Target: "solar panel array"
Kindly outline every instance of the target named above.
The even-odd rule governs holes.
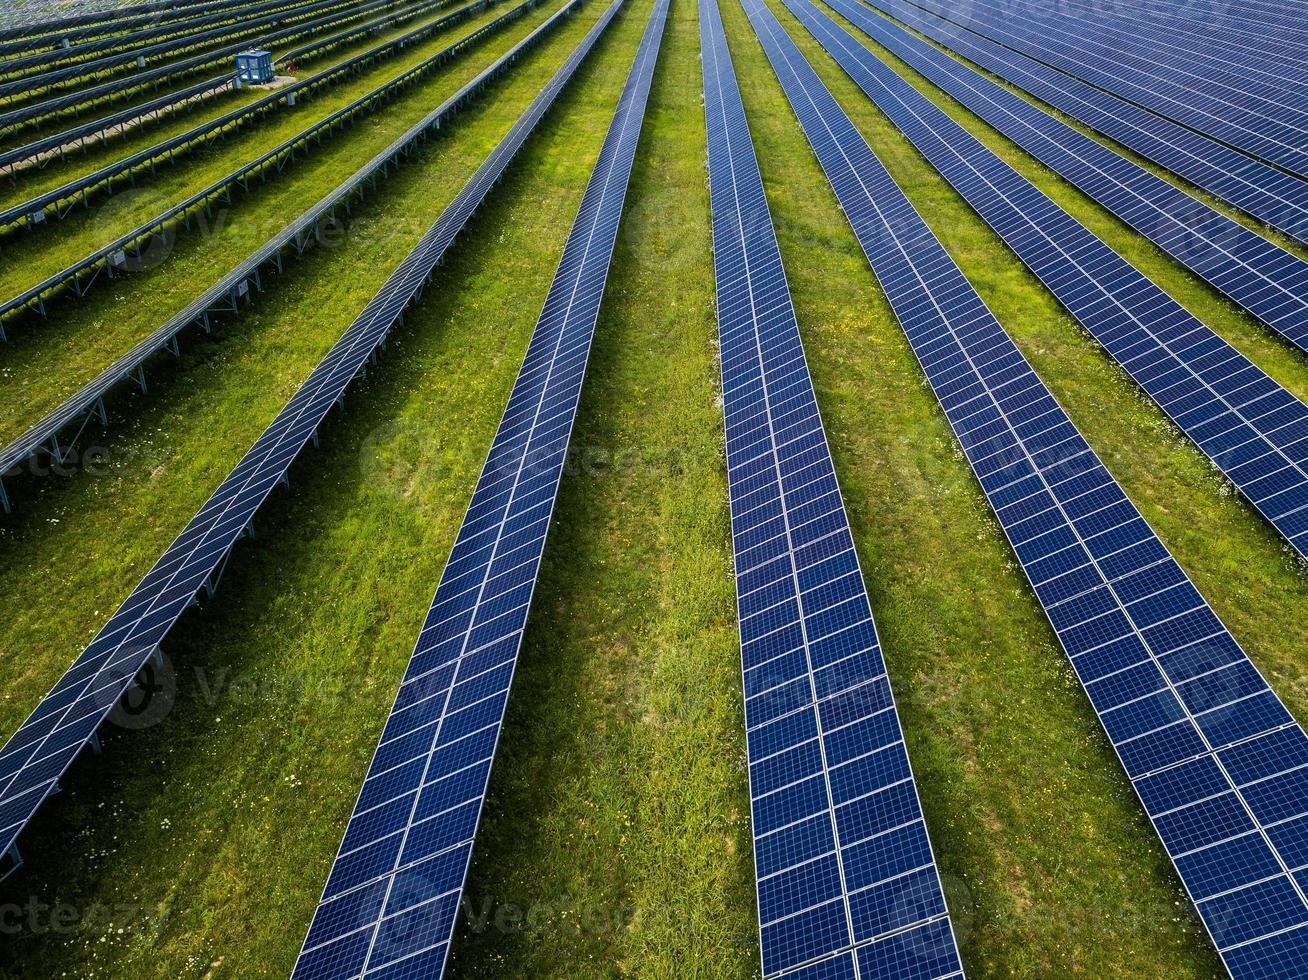
[[[991,41],[962,29],[906,0],[868,0],[871,5],[1034,96],[1282,232],[1308,244],[1308,183],[1283,171]]]
[[[133,8],[118,8],[88,17],[49,20],[33,24],[26,28],[0,28],[0,55],[4,55],[61,46],[65,43],[76,44],[112,33],[132,30],[229,10],[246,6],[251,0],[224,0],[224,2],[197,5],[175,4],[162,5],[151,13],[143,15],[133,13]]]
[[[786,5],[858,84],[1119,363],[1244,494],[1300,554],[1308,558],[1308,407],[1195,317],[880,60],[808,0],[785,0]],[[843,10],[843,0],[831,0]]]
[[[700,24],[720,348],[763,969],[764,975],[816,978],[891,976],[907,978],[962,977],[962,968],[868,599],[814,392],[716,0],[700,0]]]
[[[39,102],[28,102],[19,107],[0,112],[0,135],[6,135],[40,123],[44,120],[99,101],[117,99],[159,84],[174,77],[192,74],[200,68],[226,59],[249,46],[248,41],[216,51],[208,52],[154,69],[150,69],[64,94],[55,95]],[[356,21],[368,14],[394,5],[394,0],[374,0],[369,3],[354,6],[262,36],[259,43],[269,46],[315,33],[319,29]],[[300,57],[338,47],[372,32],[376,23],[374,19],[323,38],[317,38],[279,56],[278,61]],[[233,79],[235,73],[227,71],[216,81]]]
[[[339,209],[386,177],[419,141],[440,128],[454,123],[455,114],[467,100],[476,97],[520,55],[535,45],[586,0],[570,0],[539,27],[462,87],[457,93],[422,118],[340,184],[261,245],[194,300],[163,323],[66,400],[0,450],[0,504],[6,511],[11,504],[3,483],[5,476],[20,473],[26,460],[48,449],[55,453],[66,453],[80,436],[82,427],[91,419],[104,417],[102,400],[111,389],[129,379],[140,380],[143,367],[150,357],[176,342],[177,337],[184,329],[200,323],[209,328],[211,312],[238,310],[240,296],[261,283],[261,270],[273,263],[280,272],[285,254],[292,249],[298,255],[318,233],[321,223],[331,220]],[[515,17],[540,0],[526,0],[474,32],[493,30],[500,23]]]
[[[1232,975],[1239,978],[1303,976],[1308,965],[1308,738],[1116,483],[761,0],[742,0],[756,32],[851,225],[962,447],[1170,857]]]
[[[395,976],[440,977],[443,973],[578,405],[670,0],[657,0],[485,463],[368,772],[293,973],[294,980]]]
[[[224,481],[92,641],[0,750],[0,853],[7,852],[46,797],[57,789],[57,782],[155,652],[200,589],[212,581],[236,541],[243,535],[261,504],[286,477],[291,464],[421,290],[437,264],[573,74],[598,37],[599,24],[570,55],[451,202]],[[467,94],[460,92],[449,101],[460,105]],[[525,41],[504,57],[509,60]],[[535,30],[548,31],[549,22]]]
[[[188,88],[61,131],[0,152],[0,171],[45,153],[52,156],[61,156],[75,145],[110,128],[168,109],[184,109],[189,98],[206,92],[219,83],[211,79]],[[446,22],[444,18],[437,18],[410,31],[387,40],[290,84],[277,89],[243,108],[254,111],[286,101],[291,91],[309,91],[346,73],[357,70],[439,30]],[[420,4],[407,9],[400,15],[387,15],[380,26],[389,26],[396,17],[407,18],[421,13],[434,12],[450,5],[455,0],[423,0]],[[220,84],[226,84],[228,76],[224,76]]]
[[[60,219],[80,205],[85,206],[93,193],[111,193],[115,182],[132,181],[136,173],[153,168],[160,162],[170,162],[192,151],[229,137],[262,115],[283,104],[294,104],[294,99],[352,70],[356,65],[373,57],[366,51],[340,65],[334,65],[244,105],[201,122],[195,126],[0,210],[0,230],[28,219],[39,211]],[[467,47],[455,41],[391,78],[285,140],[262,156],[272,159],[287,147],[305,141],[310,134],[320,134],[336,121],[352,115],[358,108],[379,103],[383,95],[388,96],[422,79],[429,72],[445,64],[452,54]],[[443,30],[474,17],[501,0],[473,0],[420,29]],[[232,172],[236,174],[248,172],[248,163]]]
[[[158,52],[171,55],[179,48],[223,33],[211,34],[202,29],[214,24],[223,24],[225,34],[242,29],[247,18],[271,11],[283,11],[285,16],[293,16],[296,8],[303,4],[305,0],[266,0],[260,3],[247,3],[228,11],[213,13],[176,22],[152,24],[142,29],[117,33],[97,39],[37,52],[34,45],[19,52],[19,56],[0,60],[0,75],[8,75],[75,60],[89,60],[89,56],[97,53],[130,49],[135,54],[144,54],[147,58],[152,47],[146,48],[147,43],[165,38],[173,39],[169,46],[157,48]],[[0,44],[0,54],[5,53],[5,45]]]
[[[856,0],[832,0],[830,6],[950,95],[1210,283],[1302,349],[1308,350],[1308,263],[1215,210],[1174,185],[1063,122],[878,15]]]
[[[919,6],[1015,50],[1250,154],[1303,176],[1308,174],[1308,116],[1303,99],[1284,99],[1274,85],[1252,79],[1244,66],[1236,64],[1226,73],[1196,65],[1193,58],[1176,60],[1159,51],[1156,45],[1110,43],[1101,28],[1034,4],[1023,6],[1019,17],[1002,4],[979,0],[963,5],[951,5],[938,0],[913,0]],[[1289,74],[1281,81],[1282,90],[1294,80]]]
[[[168,55],[176,46],[173,41],[132,52],[120,52],[23,77],[0,82],[0,99],[11,101],[79,79],[138,64],[138,57],[148,58],[159,54]],[[297,17],[305,13],[332,12],[336,17],[353,12],[349,0],[316,0],[297,11]],[[289,18],[284,12],[264,15],[240,27],[242,34],[249,29],[275,25]],[[198,56],[209,62],[216,61],[249,45],[249,39],[218,50],[208,51]],[[214,37],[223,38],[234,32],[225,27],[208,33]],[[387,6],[394,6],[402,0],[387,0]]]

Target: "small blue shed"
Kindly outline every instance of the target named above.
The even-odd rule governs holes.
[[[274,72],[271,53],[265,50],[249,50],[236,54],[237,80],[240,84],[264,84],[274,80]]]

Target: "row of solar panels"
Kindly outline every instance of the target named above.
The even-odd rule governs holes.
[[[30,141],[0,153],[0,168],[14,171],[17,165],[32,159],[62,152],[76,145],[84,145],[97,137],[109,138],[126,124],[167,113],[184,110],[192,100],[199,99],[232,83],[235,73],[228,72],[147,101]],[[452,0],[417,0],[413,4],[333,35],[309,42],[281,56],[280,61],[291,61],[304,57],[312,57],[355,40],[364,35],[392,28],[410,19],[445,7]],[[396,50],[425,35],[424,25],[372,48],[341,63],[357,67],[367,62],[371,56]]]
[[[67,114],[77,115],[80,111],[101,102],[111,102],[159,85],[175,77],[184,77],[217,60],[224,60],[248,45],[243,43],[232,47],[220,56],[211,52],[74,91],[0,112],[0,135],[6,135],[36,127],[49,120]],[[409,6],[401,0],[372,0],[368,3],[352,5],[340,11],[262,36],[260,43],[268,46],[305,37],[312,38],[293,50],[279,55],[279,61],[309,56],[341,46],[372,32],[378,26],[375,20],[351,26],[327,37],[313,38],[321,30],[351,23],[370,14],[400,5]],[[208,82],[206,89],[214,89],[231,83],[235,73],[226,71]]]
[[[134,51],[122,51],[0,82],[0,98],[10,101],[32,97],[38,93],[67,88],[81,80],[110,75],[120,68],[145,67],[146,62],[162,56],[166,68],[183,61],[178,56],[212,41],[231,42],[196,55],[196,67],[232,58],[235,52],[245,50],[255,37],[263,44],[263,32],[272,27],[290,25],[318,13],[354,13],[352,0],[289,0],[283,9],[236,24],[203,31],[195,37],[149,45]]]
[[[218,139],[223,139],[259,118],[283,106],[294,105],[299,98],[341,80],[374,61],[399,52],[409,44],[472,17],[489,6],[484,0],[477,0],[429,22],[399,38],[382,43],[239,107],[204,121],[183,132],[167,138],[0,211],[0,231],[19,224],[31,224],[60,219],[79,205],[86,206],[92,194],[113,192],[115,183],[135,182],[136,173],[153,169],[160,162],[170,162]],[[375,87],[345,108],[352,109],[372,103],[382,94],[395,92],[421,78],[426,69],[439,62],[429,59]],[[419,5],[423,13],[441,9],[454,0],[426,0]],[[315,130],[316,123],[290,140],[298,142]]]
[[[46,299],[66,289],[83,296],[103,271],[108,278],[133,269],[133,261],[153,241],[175,233],[178,223],[188,227],[192,213],[206,211],[217,197],[228,199],[236,186],[247,190],[255,178],[265,179],[270,170],[282,171],[302,150],[378,108],[398,92],[472,48],[539,4],[543,0],[520,0],[511,10],[477,27],[389,81],[335,111],[125,233],[0,304],[0,319],[33,309],[41,316],[47,316]],[[466,14],[479,13],[498,0],[475,0],[463,10]],[[465,14],[457,11],[450,18],[463,19]],[[6,336],[0,328],[0,341]]]
[[[1168,20],[1141,23],[1112,14],[1094,12],[1087,3],[1056,11],[1041,4],[1024,5],[1016,18],[1008,4],[982,0],[959,6],[932,0],[916,0],[915,5],[965,30],[974,32],[1153,112],[1301,176],[1308,176],[1308,84],[1301,72],[1305,50],[1302,19],[1241,3],[1237,16],[1211,17],[1203,33],[1186,32],[1173,22],[1186,18],[1186,4],[1170,4]],[[1277,70],[1278,46],[1295,53]],[[1230,25],[1244,23],[1244,30],[1231,30]]]
[[[1237,976],[1295,975],[1308,965],[1308,904],[1303,901],[1306,737],[1100,463],[761,1],[745,0],[754,28],[1017,554],[1229,969]],[[715,5],[705,0],[701,14],[723,374],[765,972],[798,976],[954,976],[961,972],[871,616],[825,442]],[[354,976],[404,957],[437,972],[443,965],[520,635],[557,481],[548,463],[567,449],[547,427],[541,468],[524,469],[534,425],[511,402],[501,430],[461,534],[450,567],[464,560],[448,590],[448,567],[380,750],[359,806],[301,960],[303,976]],[[872,96],[911,104],[839,27],[804,0],[786,4]],[[528,557],[492,568],[522,476],[530,487],[510,550]],[[558,427],[570,429],[585,354],[553,406]],[[960,146],[919,114],[889,113],[911,136],[931,133],[946,149]],[[206,542],[202,532],[188,546],[224,555],[232,541]],[[133,621],[152,620],[139,645],[167,626],[142,608]],[[556,322],[555,357],[575,352]],[[191,596],[204,579],[182,559]],[[296,448],[268,453],[285,471]],[[245,524],[215,516],[211,524],[238,533]],[[275,467],[253,483],[266,495]],[[150,587],[182,597],[162,576]],[[110,664],[123,643],[97,652]],[[431,890],[413,901],[414,881]],[[592,321],[575,343],[588,346]]]
[[[742,663],[757,894],[764,976],[820,977],[957,977],[962,968],[859,563],[826,439],[716,0],[700,0],[700,28],[725,433]]]
[[[285,11],[290,15],[304,0],[247,0],[229,10],[164,24],[153,24],[147,27],[47,51],[34,51],[30,46],[17,56],[0,60],[0,76],[22,74],[30,77],[39,69],[75,62],[89,68],[96,55],[109,52],[129,52],[133,55],[149,58],[156,52],[172,56],[186,46],[198,43],[211,36],[229,36],[235,32],[244,30],[251,18],[274,11]],[[222,24],[222,34],[215,35],[204,29]],[[171,43],[156,49],[155,45],[165,40]],[[5,46],[0,44],[0,54],[5,53]]]

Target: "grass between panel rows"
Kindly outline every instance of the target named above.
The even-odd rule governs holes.
[[[296,162],[266,185],[253,184],[251,194],[235,193],[230,208],[214,208],[212,221],[196,215],[190,232],[181,231],[171,248],[160,242],[161,261],[152,266],[154,252],[147,251],[147,268],[129,278],[99,284],[84,300],[60,302],[60,314],[44,321],[29,321],[12,330],[0,371],[0,441],[11,440],[191,300],[376,154],[542,22],[560,5],[554,2],[532,10],[374,116],[366,118]],[[168,176],[180,184],[173,196],[179,199],[240,163],[252,149],[230,152],[202,175],[190,171]],[[173,198],[157,199],[158,187],[132,195],[118,195],[102,208],[145,207],[155,214]],[[426,227],[413,209],[395,209],[390,219],[394,229]],[[384,208],[388,181],[378,183]],[[457,135],[464,121],[456,118],[451,125]],[[502,4],[491,17],[508,8]],[[473,28],[463,24],[460,34]]]
[[[83,762],[24,842],[30,867],[5,886],[16,902],[73,903],[83,914],[72,931],[26,929],[5,947],[6,970],[17,976],[286,975],[304,933],[376,739],[523,352],[622,80],[642,28],[641,3],[619,20],[457,249],[368,382],[350,391],[346,412],[324,430],[323,447],[294,470],[294,492],[278,497],[256,523],[259,546],[239,548],[216,600],[181,624],[166,647],[176,676],[175,706],[157,725],[108,739],[104,756]],[[386,212],[360,219],[349,249],[319,253],[255,310],[247,328],[215,338],[206,365],[194,365],[122,430],[122,449],[139,457],[101,480],[83,479],[45,496],[2,546],[20,559],[6,565],[5,650],[24,650],[23,663],[5,658],[4,728],[11,730],[227,470],[416,238],[394,235]],[[516,69],[493,100],[467,112],[460,129],[407,170],[387,203],[431,221],[603,9],[594,3]],[[96,918],[106,907],[120,918],[110,926]]]
[[[13,206],[193,128],[202,122],[269,95],[268,88],[246,86],[239,89],[225,88],[221,93],[194,104],[187,111],[142,123],[106,141],[89,144],[84,150],[69,151],[63,159],[52,160],[42,168],[18,171],[12,179],[0,180],[0,209]],[[342,62],[369,49],[450,14],[459,5],[449,5],[376,35],[298,63],[295,78],[300,79]],[[429,50],[424,47],[428,38],[418,44],[389,54],[365,68],[363,72],[377,72],[373,84],[390,77],[443,45],[439,44]],[[314,118],[313,109],[318,97],[310,95],[300,103],[309,112],[300,126],[285,133],[283,137],[291,135]],[[244,125],[251,132],[288,109],[283,103],[274,112]],[[325,93],[359,76],[345,75],[319,91]],[[147,174],[137,180],[150,180]]]
[[[43,226],[8,240],[4,264],[0,271],[0,295],[13,296],[113,240],[296,134],[509,9],[509,0],[436,33],[395,60],[382,61],[298,104],[280,111],[217,142],[136,177],[134,185],[110,196],[99,195],[86,209],[75,209],[62,221]],[[485,54],[481,47],[462,56],[453,66],[439,68],[400,95],[394,105],[382,104],[353,127],[373,129],[373,121],[404,117],[408,109],[410,123],[425,112],[424,98],[448,75]],[[308,155],[335,158],[341,144],[368,143],[352,139],[348,128],[323,136],[323,146],[313,143]],[[273,170],[267,177],[272,187],[280,187],[286,178],[294,180],[307,159],[303,151],[282,173]],[[235,199],[244,194],[239,188],[232,193]]]

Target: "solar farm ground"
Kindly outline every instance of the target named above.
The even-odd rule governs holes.
[[[420,622],[458,527],[650,9],[633,0],[477,216],[422,301],[235,553],[216,598],[201,606],[166,643],[171,709],[137,730],[113,731],[100,757],[82,759],[23,840],[27,867],[4,884],[0,976],[225,977],[286,976],[303,936]],[[597,335],[592,361],[484,819],[450,971],[460,977],[754,977],[759,971],[721,416],[695,4],[674,0]],[[1214,977],[1222,969],[1013,557],[737,3],[721,5],[828,433],[967,969],[971,976]],[[15,514],[0,523],[0,735],[11,734],[360,309],[599,14],[594,3],[527,58],[354,212],[332,247],[313,250],[210,336],[187,334],[180,363],[153,362],[148,397],[118,395],[101,462],[70,477],[33,480]],[[1297,717],[1308,717],[1308,572],[777,3],[772,9],[1072,417]],[[155,269],[61,304],[52,320],[15,329],[0,354],[0,442],[53,406],[552,12],[553,2],[502,32],[250,195],[237,195],[218,227],[185,236]],[[1308,363],[1272,333],[880,50],[882,57],[1298,397],[1308,397]],[[439,38],[142,184],[137,199],[159,206],[183,196],[442,44]],[[3,244],[0,267],[5,296],[127,227],[132,197]]]

